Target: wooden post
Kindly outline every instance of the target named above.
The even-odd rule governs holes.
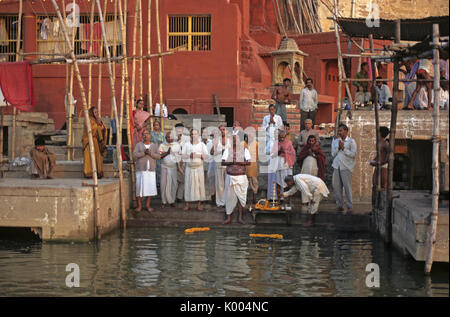
[[[159,85],[160,115],[161,131],[164,132],[163,108],[164,100],[163,101],[162,73],[162,56],[160,55],[158,59],[159,65]],[[155,7],[156,15],[156,20],[157,36],[158,50],[158,54],[161,54],[161,36],[160,31],[159,10],[159,0],[155,0],[156,9]]]
[[[98,187],[98,183],[96,161],[93,142],[92,132],[87,105],[87,101],[83,84],[76,58],[66,28],[65,21],[64,21],[58,6],[56,0],[52,0],[52,3],[56,11],[66,43],[69,48],[69,52],[74,62],[74,67],[77,80],[79,84],[80,92],[82,99],[85,121],[86,128],[88,133],[88,139],[91,163],[92,163],[93,178],[94,184],[93,188],[94,196],[94,238],[98,240],[101,236],[101,228],[98,221],[99,205]]]
[[[439,136],[440,116],[440,101],[439,103],[440,95],[440,80],[439,73],[440,75],[439,46],[439,24],[433,24],[433,55],[434,77],[433,87],[434,91],[433,122],[433,141],[432,164],[433,183],[432,198],[432,205],[431,218],[429,230],[429,235],[427,243],[427,253],[425,267],[425,273],[429,275],[433,262],[433,258],[436,239],[436,235],[438,218],[439,190],[440,183],[439,180],[439,146],[440,140]]]
[[[153,106],[152,93],[152,82],[151,63],[151,59],[147,59],[148,73],[148,97],[147,99],[148,105],[147,107],[150,114],[150,120],[151,130],[153,130],[153,109],[152,104]],[[148,17],[147,24],[147,54],[150,55],[151,53],[151,5],[152,1],[148,0],[147,17]]]
[[[386,212],[385,227],[386,231],[385,240],[386,243],[390,244],[392,240],[392,211],[393,199],[392,195],[393,187],[393,176],[395,144],[396,127],[397,123],[398,101],[397,95],[399,90],[399,58],[395,56],[394,61],[394,76],[392,100],[391,118],[390,131],[390,138],[388,156],[388,173],[386,191]],[[400,20],[396,20],[396,24],[395,43],[399,43],[401,39],[400,28],[401,28],[401,24]]]
[[[122,135],[122,131],[121,127],[117,127],[117,140],[116,144],[117,158],[119,173],[120,195],[122,226],[126,229],[126,214],[124,196],[124,188],[122,166],[122,156],[121,149]],[[112,71],[111,56],[109,49],[106,49],[106,53],[108,61],[108,69],[112,100],[112,106],[114,110],[114,115],[117,126],[119,122],[116,100],[115,91],[115,85]],[[102,32],[103,40],[105,47],[109,48],[107,39],[104,21],[101,12],[102,12],[99,0],[95,0],[99,14]]]
[[[23,1],[24,0],[20,0],[19,3],[18,24],[18,30],[16,40],[16,61],[17,63],[20,59],[20,40],[22,24]],[[11,140],[12,138],[11,147],[11,158],[14,159],[15,157],[16,135],[17,113],[17,109],[13,105],[13,118],[12,131],[12,135]]]
[[[379,200],[379,193],[378,191],[381,186],[380,152],[379,143],[380,145],[379,134],[379,118],[378,101],[378,97],[376,89],[376,73],[375,69],[376,65],[375,61],[371,58],[372,76],[373,81],[372,84],[372,95],[374,99],[375,126],[376,144],[376,161],[375,172],[377,177],[376,194],[376,198],[375,205],[371,207],[374,208],[376,213],[378,212]],[[371,54],[374,51],[373,36],[371,33],[369,36],[369,45]]]

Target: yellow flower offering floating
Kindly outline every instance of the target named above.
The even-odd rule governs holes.
[[[283,239],[283,235],[279,234],[250,234],[250,237],[259,237],[270,238]]]
[[[185,232],[186,234],[191,233],[203,231],[208,231],[211,229],[208,227],[193,227],[195,228],[191,228],[185,229]]]

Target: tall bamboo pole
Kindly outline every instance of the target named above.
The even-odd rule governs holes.
[[[142,0],[139,0],[139,56],[143,56],[143,26],[142,15],[143,17],[142,10]],[[143,99],[143,59],[139,59],[139,99]]]
[[[334,131],[334,137],[336,138],[337,136],[338,126],[340,122],[342,110],[342,80],[341,82],[342,76],[342,70],[340,66],[340,57],[341,51],[339,33],[337,21],[336,21],[338,13],[337,0],[334,0],[334,28],[337,46],[338,58],[338,103],[337,101],[338,112],[336,118],[335,126]]]
[[[439,24],[433,24],[433,55],[434,77],[433,87],[434,91],[433,122],[433,149],[432,156],[433,154],[432,165],[433,182],[432,197],[432,208],[429,232],[426,261],[425,266],[425,272],[426,274],[430,273],[433,262],[433,258],[436,240],[436,236],[438,217],[439,191],[439,154],[440,138],[439,134],[440,118],[440,87],[439,76],[440,72],[439,53]]]
[[[94,21],[95,3],[93,0],[91,5],[90,24],[90,28],[89,49],[89,53],[92,54],[93,50],[93,29]],[[88,75],[89,79],[88,84],[88,108],[91,108],[92,103],[92,64],[89,64],[88,71]]]
[[[124,6],[125,12],[122,12],[122,5],[120,0],[119,1],[119,12],[121,19],[120,21],[121,25],[122,34],[123,50],[123,56],[125,57],[122,62],[122,71],[125,82],[124,81],[125,86],[124,88],[125,102],[127,122],[127,134],[128,148],[130,169],[131,179],[132,197],[133,207],[135,206],[136,200],[136,190],[135,186],[136,180],[135,171],[135,167],[133,159],[133,152],[131,132],[131,125],[130,121],[131,117],[130,105],[129,94],[129,88],[128,65],[127,53],[126,40],[126,13],[127,1],[125,0]],[[121,108],[121,125],[122,127],[123,115],[123,105]]]
[[[117,154],[117,158],[119,173],[120,196],[121,212],[122,224],[125,229],[126,227],[126,214],[124,196],[124,187],[122,165],[122,156],[121,149],[122,135],[122,131],[121,127],[118,127],[117,130],[116,150]],[[108,71],[111,90],[112,101],[112,105],[114,112],[115,120],[118,125],[119,122],[116,100],[115,91],[115,85],[112,70],[111,55],[109,50],[110,49],[106,49],[106,53],[108,61]],[[107,40],[105,26],[102,14],[101,6],[99,0],[95,0],[99,14],[102,32],[103,40],[107,48],[108,48],[108,42]]]
[[[20,40],[21,36],[22,20],[23,4],[23,0],[20,0],[19,3],[18,24],[18,28],[16,40],[16,61],[17,63],[20,59]],[[11,158],[14,159],[15,157],[16,135],[17,113],[18,113],[16,107],[13,106],[13,118],[12,131]]]
[[[374,98],[375,127],[376,145],[376,159],[375,174],[377,178],[376,193],[376,197],[374,208],[376,213],[378,213],[379,200],[378,196],[379,190],[381,186],[380,151],[379,144],[380,144],[379,135],[379,118],[378,101],[378,97],[376,89],[376,78],[375,65],[376,67],[375,61],[371,58],[372,76],[373,81],[372,84],[372,95]],[[374,49],[373,36],[371,33],[369,36],[369,42],[370,52],[373,53]]]
[[[393,197],[392,193],[393,189],[393,177],[395,141],[396,129],[397,123],[398,103],[398,99],[397,95],[399,90],[399,59],[397,56],[394,60],[394,76],[392,100],[391,118],[390,133],[390,138],[388,156],[388,173],[386,191],[386,209],[385,230],[386,228],[385,241],[386,243],[390,244],[392,240],[392,213]],[[395,43],[400,43],[401,37],[400,28],[401,30],[401,24],[400,20],[396,20]]]
[[[161,131],[165,132],[164,131],[163,106],[164,104],[163,93],[163,85],[162,76],[163,72],[162,67],[163,67],[162,60],[162,55],[158,56],[159,68],[159,89],[160,111],[160,115]],[[159,0],[155,0],[156,9],[155,7],[156,15],[156,22],[157,36],[158,50],[158,54],[162,53],[161,44],[161,34],[160,30],[159,11]]]
[[[99,63],[98,68],[98,101],[97,106],[99,115],[101,118],[102,100],[102,65],[103,64]],[[107,7],[108,3],[108,0],[104,0],[104,16],[100,17],[104,20],[106,16]],[[103,53],[104,45],[103,41],[101,41],[100,46],[100,57],[103,57]],[[99,17],[101,15],[100,11],[99,13]],[[108,50],[108,47],[106,47],[106,50]],[[113,133],[109,134],[112,135],[112,134]]]
[[[114,0],[114,16],[113,35],[113,57],[117,57],[117,39],[116,41],[117,35],[117,0]],[[113,62],[113,74],[114,82],[116,82],[116,64],[117,63]],[[111,132],[109,136],[109,144],[113,143],[112,142],[112,129],[109,131]],[[111,106],[110,113],[110,119],[114,116],[112,107]],[[116,124],[121,127],[123,126]],[[121,93],[122,95],[122,90]],[[122,103],[121,106],[122,108]]]
[[[137,30],[139,11],[139,1],[136,1],[135,6],[135,11],[133,33],[133,42],[132,46],[133,52],[132,64],[131,83],[131,101],[133,105],[135,104],[137,99],[136,96],[135,90],[136,80],[135,75],[136,77],[136,40]]]
[[[148,76],[147,74],[148,82],[148,110],[151,116],[150,119],[151,131],[153,128],[153,109],[152,104],[153,106],[152,93],[152,82],[151,63],[151,59],[147,59],[148,72]],[[148,0],[148,9],[147,14],[148,18],[147,23],[147,54],[150,55],[151,53],[151,5],[152,1]]]
[[[94,198],[94,235],[95,239],[99,239],[101,236],[101,228],[98,219],[99,207],[98,184],[96,161],[94,150],[94,147],[92,133],[87,105],[87,100],[80,72],[70,39],[69,38],[65,23],[62,16],[59,8],[56,2],[56,0],[52,0],[52,3],[56,11],[66,43],[68,46],[70,55],[74,62],[74,67],[77,80],[79,85],[83,106],[85,123],[88,134],[88,138],[90,157],[92,165],[93,177],[94,184],[93,188]]]
[[[69,107],[67,114],[66,112],[67,128],[67,160],[70,161],[72,160],[72,115],[74,104],[73,92],[74,76],[74,67],[73,63],[70,67],[71,72],[70,77],[69,96],[70,94]],[[72,32],[71,43],[73,49],[75,46],[75,20],[76,16],[73,12],[72,28]],[[73,0],[73,6],[75,9],[76,2]]]

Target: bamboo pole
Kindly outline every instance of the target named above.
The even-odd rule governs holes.
[[[147,60],[148,72],[148,97],[147,104],[148,112],[151,114],[150,121],[151,130],[153,130],[153,113],[152,82],[151,62],[151,58]],[[152,1],[148,0],[147,17],[148,15],[147,26],[147,54],[151,56],[151,5]]]
[[[386,243],[390,244],[392,240],[392,215],[393,193],[392,195],[393,187],[393,175],[394,161],[395,139],[397,122],[398,104],[397,92],[399,91],[399,59],[397,56],[394,60],[394,78],[392,100],[391,117],[390,134],[390,138],[388,156],[388,173],[386,191],[386,209],[385,230],[386,228],[385,241]],[[400,20],[396,20],[395,42],[399,44],[401,37],[400,31],[401,27],[401,23]]]
[[[117,34],[117,0],[114,0],[114,15],[113,36],[113,57],[117,57],[117,44],[116,40]],[[114,84],[116,81],[116,64],[114,61],[113,66],[113,72]],[[110,129],[109,138],[109,144],[112,144],[112,129]],[[110,113],[110,119],[114,116],[112,107],[111,106]],[[121,125],[116,124],[116,126],[120,126],[121,128]],[[122,90],[121,93],[122,95]]]
[[[98,68],[98,100],[97,107],[99,115],[101,118],[102,98],[102,65],[103,64],[99,63]],[[104,0],[104,16],[100,17],[104,20],[106,16],[107,7],[108,3],[108,0]],[[100,55],[102,55],[98,57],[103,57],[103,53],[104,45],[103,41],[101,41],[100,46]],[[99,12],[99,18],[101,14],[99,10]],[[108,47],[105,49],[108,50]],[[112,135],[112,134],[113,133],[109,134]]]
[[[131,100],[133,105],[135,104],[137,100],[135,90],[136,80],[135,75],[136,77],[136,38],[138,21],[139,11],[139,1],[136,1],[135,6],[135,11],[133,33],[133,41],[132,45],[133,53],[132,65],[131,82]]]
[[[159,65],[159,97],[160,103],[160,117],[161,131],[164,132],[164,128],[163,109],[164,102],[163,95],[163,91],[162,72],[163,74],[162,67],[163,67],[162,62],[162,56],[160,55],[158,59]],[[158,49],[158,53],[161,54],[161,34],[160,30],[159,11],[159,0],[155,0],[156,21],[157,37]]]
[[[77,80],[79,85],[83,106],[85,123],[88,134],[88,138],[90,157],[92,165],[93,177],[94,184],[93,188],[94,198],[94,239],[100,239],[101,235],[101,228],[98,219],[99,207],[98,184],[96,161],[94,150],[94,147],[92,133],[87,105],[87,100],[80,72],[72,46],[65,26],[64,21],[59,8],[56,2],[56,0],[52,0],[52,3],[56,11],[67,46],[68,45],[70,54],[74,62],[74,67]]]
[[[95,4],[93,1],[91,5],[90,24],[90,28],[89,49],[89,53],[92,54],[93,52],[93,30],[94,20]],[[92,64],[89,64],[88,71],[88,75],[89,79],[88,80],[88,108],[91,108],[92,102]]]
[[[139,0],[139,56],[143,56],[143,35],[142,6],[142,0]],[[143,99],[143,59],[139,59],[139,99]]]
[[[3,131],[4,125],[4,121],[3,106],[0,106],[0,167],[3,163],[3,141],[4,135]]]
[[[136,189],[135,185],[136,183],[135,166],[133,158],[133,152],[131,132],[131,112],[130,105],[128,66],[127,51],[126,40],[126,36],[127,10],[127,0],[124,1],[124,12],[122,12],[122,8],[121,1],[119,0],[119,13],[123,20],[121,20],[122,39],[123,45],[123,56],[125,57],[122,62],[123,63],[125,82],[124,92],[125,96],[125,102],[127,122],[127,136],[130,168],[132,193],[132,203],[133,209],[136,205]],[[123,116],[122,114],[121,121],[121,126],[122,124]]]
[[[124,187],[122,165],[122,155],[121,151],[122,133],[122,128],[118,126],[117,131],[117,137],[116,144],[117,158],[119,173],[120,195],[121,214],[122,224],[125,229],[126,227],[126,214],[124,196]],[[106,49],[106,55],[109,60],[108,64],[108,71],[111,90],[112,102],[112,106],[114,110],[114,114],[116,123],[119,123],[116,100],[115,91],[115,87],[113,75],[112,70],[111,55],[109,49]],[[99,14],[102,32],[103,40],[107,48],[109,47],[106,35],[106,31],[99,0],[95,0]]]
[[[20,42],[22,23],[23,1],[24,0],[20,0],[19,3],[18,24],[18,28],[16,40],[16,61],[17,63],[20,59]],[[17,116],[18,112],[16,107],[14,105],[13,108],[13,118],[12,131],[11,158],[14,159],[15,157],[16,135]]]
[[[438,219],[439,189],[440,182],[439,181],[439,152],[440,140],[439,136],[440,120],[440,104],[439,106],[440,89],[439,76],[440,72],[439,51],[438,47],[439,43],[439,24],[433,24],[433,55],[434,77],[434,81],[433,85],[434,93],[433,120],[433,141],[432,164],[433,183],[432,198],[432,207],[428,241],[427,242],[427,253],[425,267],[425,273],[429,275],[433,262],[433,258],[436,240],[436,235]]]
[[[338,128],[340,122],[342,111],[342,79],[341,81],[342,75],[342,70],[340,66],[340,57],[341,51],[339,34],[338,25],[335,19],[334,22],[334,28],[337,46],[338,58],[338,103],[337,101],[338,112],[336,118],[336,120],[334,130],[334,137],[337,138],[337,134]],[[337,18],[338,11],[337,2],[337,0],[334,0],[334,14]]]
[[[372,87],[372,95],[374,98],[375,120],[375,125],[376,147],[376,159],[375,174],[377,178],[376,193],[375,205],[371,207],[375,208],[375,213],[378,213],[379,201],[379,192],[378,192],[381,187],[380,151],[379,144],[380,146],[379,129],[379,118],[378,101],[378,97],[375,82],[376,78],[375,65],[376,67],[375,61],[371,59],[372,75],[373,82]],[[373,40],[373,36],[371,33],[369,36],[369,44],[370,52],[373,52],[374,47]]]
[[[69,103],[69,108],[66,114],[67,126],[67,160],[70,161],[72,160],[72,149],[71,151],[72,143],[72,115],[74,104],[73,92],[74,76],[74,66],[75,65],[71,64],[70,69],[70,73],[69,96],[70,96]],[[76,47],[75,46],[75,18],[76,16],[74,12],[72,23],[72,34],[71,41],[72,48]],[[73,0],[73,7],[75,8],[76,4],[75,0]]]

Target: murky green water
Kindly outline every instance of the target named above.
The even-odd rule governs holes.
[[[343,230],[325,227],[306,228],[290,227],[260,227],[256,229],[216,229],[185,236],[183,228],[135,228],[122,232],[113,233],[97,244],[65,244],[0,241],[0,296],[255,296],[449,296],[448,264],[434,264],[432,277],[424,277],[422,264],[400,255],[397,251],[385,248],[384,243],[375,236],[367,232]],[[66,266],[70,263],[77,263],[80,269],[80,288],[70,288],[66,287]],[[378,263],[380,270],[380,287],[376,289],[366,287],[367,263]],[[250,233],[274,233],[283,234],[284,240],[248,237]]]

